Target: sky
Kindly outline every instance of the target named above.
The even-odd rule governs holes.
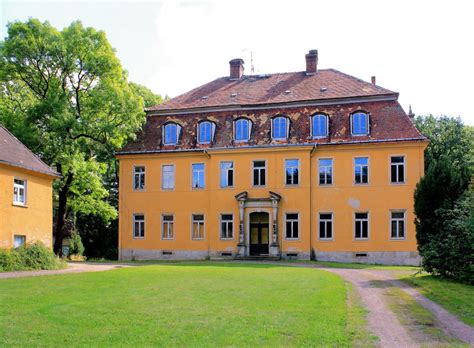
[[[284,1],[232,0],[94,1],[44,1],[0,0],[0,39],[7,37],[7,23],[18,20],[24,21],[31,17],[47,21],[60,30],[75,20],[81,20],[84,24],[104,31],[132,81],[145,85],[156,93],[173,97],[229,73],[229,59],[244,58],[246,73],[250,73],[250,57],[252,53],[255,73],[270,73],[305,70],[305,54],[311,49],[319,49],[319,68],[333,68],[368,81],[375,75],[378,85],[400,93],[399,102],[407,112],[410,103],[416,115],[426,114],[460,116],[466,124],[474,125],[473,83],[474,79],[474,4],[469,0],[431,1],[388,0],[384,1],[360,0],[288,0]]]

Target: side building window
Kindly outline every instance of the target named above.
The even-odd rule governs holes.
[[[145,167],[141,166],[135,166],[134,169],[134,173],[133,177],[134,177],[133,189],[136,190],[144,190],[145,188]]]
[[[194,163],[196,164],[192,164],[192,188],[204,188],[205,182],[205,165],[202,163]]]
[[[202,214],[193,214],[192,217],[192,239],[204,239],[204,215]]]
[[[313,116],[311,120],[312,126],[311,128],[312,138],[317,138],[326,137],[328,134],[328,116],[327,116],[323,114],[317,114]]]
[[[405,157],[403,156],[392,156],[391,159],[391,166],[390,171],[391,179],[391,183],[404,183],[405,181]]]
[[[26,243],[26,236],[24,235],[14,235],[14,240],[13,247],[16,248],[20,247]]]
[[[367,184],[369,180],[369,162],[368,157],[358,157],[354,159],[354,180],[355,184]]]
[[[286,175],[285,181],[286,185],[298,185],[299,183],[299,160],[297,159],[287,159],[289,160],[285,160],[285,177]]]
[[[215,129],[215,124],[212,122],[208,121],[204,121],[199,123],[198,128],[198,139],[199,143],[203,144],[207,144],[211,143],[214,137]]]
[[[366,113],[362,112],[358,112],[351,115],[351,125],[352,135],[368,135],[369,133],[369,115]]]
[[[331,213],[319,213],[319,239],[328,239],[328,240],[333,238],[333,214]]]
[[[283,116],[279,116],[272,119],[272,138],[276,140],[280,140],[287,139],[288,137],[289,126],[289,122],[287,118]]]
[[[166,190],[170,190],[174,189],[175,183],[175,169],[174,165],[163,165],[162,168],[162,189]]]
[[[405,220],[405,211],[392,211],[391,214],[391,239],[404,239],[405,237],[405,225],[406,227]]]
[[[250,139],[251,129],[252,124],[250,120],[241,118],[242,119],[237,119],[234,123],[234,139],[237,141],[247,141]]]
[[[133,217],[133,237],[136,238],[144,238],[145,236],[145,216],[142,214],[134,214]]]
[[[163,144],[166,145],[176,145],[178,142],[179,137],[181,130],[181,126],[175,123],[169,123],[163,126]]]
[[[265,186],[266,184],[266,162],[264,161],[253,161],[253,185],[256,186]]]
[[[369,231],[369,214],[366,212],[362,213],[355,213],[355,236],[354,234],[355,239],[368,239]]]
[[[26,205],[26,190],[27,184],[26,180],[16,179],[14,179],[13,192],[13,203],[19,205]]]
[[[233,187],[234,183],[234,168],[233,163],[234,162],[231,161],[227,162],[221,162],[220,165],[220,171],[221,169],[220,176],[220,184],[222,188],[226,188]]]
[[[333,160],[331,159],[319,159],[318,161],[319,177],[319,185],[332,185],[333,183]]]
[[[162,239],[173,239],[174,237],[174,215],[170,214],[163,214],[162,217]]]
[[[232,239],[233,237],[233,214],[221,214],[221,234],[220,232],[221,239]]]
[[[285,215],[286,231],[286,239],[298,239],[299,237],[299,215],[296,213],[286,213]]]

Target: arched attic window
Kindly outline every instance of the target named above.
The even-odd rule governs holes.
[[[313,139],[314,138],[327,137],[328,133],[328,116],[324,114],[316,114],[312,116],[312,126],[311,130]]]
[[[277,116],[272,119],[272,139],[281,140],[286,139],[288,138],[289,130],[289,121],[287,117],[283,116]]]
[[[213,122],[207,121],[203,121],[198,124],[198,142],[202,144],[208,144],[212,142],[214,137],[215,129],[215,125]]]
[[[178,142],[181,130],[181,126],[175,123],[168,123],[163,126],[163,144],[166,145],[176,145]]]
[[[252,123],[250,120],[243,118],[239,118],[241,119],[237,119],[234,123],[234,137],[235,141],[248,141],[250,138]]]
[[[352,135],[365,135],[369,134],[369,114],[365,112],[359,111],[361,112],[356,112],[351,115],[351,129]]]

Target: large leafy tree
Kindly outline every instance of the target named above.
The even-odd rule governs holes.
[[[32,19],[25,22],[16,22],[8,24],[8,35],[0,47],[0,107],[2,121],[29,146],[61,174],[61,178],[54,183],[57,203],[54,251],[60,254],[66,218],[73,214],[93,214],[106,221],[115,219],[118,213],[108,199],[108,187],[104,186],[105,178],[114,176],[115,168],[112,153],[124,144],[143,124],[145,117],[143,110],[143,99],[134,92],[127,81],[127,76],[108,41],[104,32],[85,27],[79,22],[74,22],[60,32],[48,23]]]

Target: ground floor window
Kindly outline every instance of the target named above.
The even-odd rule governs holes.
[[[221,238],[224,239],[232,239],[233,237],[233,214],[222,214],[221,217]]]
[[[133,234],[134,238],[144,238],[145,234],[145,219],[143,214],[134,214],[133,219],[134,219],[133,224]]]
[[[391,238],[394,239],[404,239],[405,237],[405,212],[403,211],[392,211],[391,214]]]
[[[17,248],[25,244],[26,242],[26,236],[24,235],[14,235],[14,248]]]
[[[162,217],[162,238],[165,239],[173,239],[174,237],[174,215],[168,214],[164,214]]]
[[[320,213],[319,216],[319,238],[322,239],[332,239],[333,237],[333,214],[331,213]]]
[[[286,238],[289,239],[298,239],[299,237],[299,218],[297,213],[286,213],[285,215],[286,231]]]
[[[368,239],[369,223],[368,216],[368,212],[363,212],[365,213],[355,213],[355,239]]]
[[[202,214],[193,214],[192,217],[192,238],[195,239],[203,239],[204,237],[204,215]]]

